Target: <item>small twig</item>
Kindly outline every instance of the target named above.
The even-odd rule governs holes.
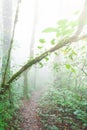
[[[84,70],[83,68],[81,69],[83,73],[87,76],[87,74]]]

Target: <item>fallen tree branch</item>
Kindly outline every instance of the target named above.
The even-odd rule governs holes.
[[[48,55],[50,54],[48,53],[51,53],[67,45],[68,44],[72,44],[70,43],[76,42],[80,40],[82,40],[86,38],[87,38],[87,34],[79,37],[72,37],[63,39],[59,41],[57,45],[56,45],[50,49],[46,51],[39,56],[33,59],[28,61],[23,67],[14,74],[13,75],[10,79],[11,80],[7,81],[6,86],[5,84],[4,90],[1,90],[0,94],[1,94],[5,93],[8,88],[9,88],[11,83],[19,77],[22,73],[33,65],[39,62],[43,59]]]

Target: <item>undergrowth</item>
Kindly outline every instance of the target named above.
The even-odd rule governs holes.
[[[87,130],[87,88],[83,87],[81,87],[77,89],[73,87],[69,88],[69,89],[66,87],[51,87],[48,92],[45,93],[40,100],[39,105],[38,113],[40,117],[41,121],[43,125],[43,129],[46,130]]]
[[[11,96],[11,101],[10,99],[8,91],[6,94],[0,96],[0,130],[20,130],[19,124],[20,122],[19,112],[19,108],[20,104],[19,105],[19,100],[16,94],[14,92],[15,95],[13,100],[12,98],[13,96]],[[13,95],[13,93],[11,94]]]

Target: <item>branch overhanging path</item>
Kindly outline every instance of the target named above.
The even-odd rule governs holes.
[[[47,56],[50,54],[48,53],[51,53],[65,46],[70,43],[76,42],[80,40],[82,40],[86,38],[87,38],[87,35],[84,35],[80,37],[73,37],[66,39],[61,40],[59,43],[50,49],[46,51],[39,56],[33,59],[28,61],[22,68],[13,75],[7,83],[8,84],[12,83],[19,75],[20,77],[21,72],[22,73],[33,65],[39,62]]]
[[[60,40],[57,45],[56,45],[50,49],[46,51],[39,56],[33,59],[28,61],[23,67],[14,74],[13,75],[9,80],[9,82],[8,80],[5,84],[5,79],[8,66],[11,53],[12,46],[13,42],[14,34],[15,29],[16,21],[13,23],[15,23],[14,26],[13,36],[11,41],[10,46],[8,53],[7,65],[6,66],[4,78],[2,82],[4,81],[5,85],[4,83],[4,89],[1,89],[0,94],[1,94],[5,93],[8,88],[9,90],[10,85],[13,81],[17,79],[17,77],[19,77],[22,73],[33,65],[37,63],[43,59],[48,55],[50,54],[48,53],[51,53],[61,48],[70,43],[70,44],[74,42],[76,42],[80,40],[82,40],[86,38],[87,38],[87,34],[79,37],[77,36],[80,35],[81,32],[83,28],[80,28],[82,29],[78,28],[82,25],[79,24],[77,28],[77,33],[79,29],[81,30],[79,32],[79,34],[75,33],[75,35],[69,38],[65,38]],[[19,4],[21,1],[22,0],[18,0],[18,5],[17,12],[18,14],[19,8]],[[86,7],[87,7],[87,0],[85,0],[84,7]],[[85,11],[86,8],[83,8],[83,9],[82,13],[80,17],[82,16],[84,11]],[[16,15],[15,17],[15,21],[16,19],[17,21],[17,16],[19,15]],[[83,24],[84,27],[84,19],[81,24]]]
[[[79,37],[77,37],[73,36],[75,37],[65,38],[63,39],[58,42],[57,45],[56,45],[43,53],[39,56],[35,58],[30,60],[19,70],[14,74],[13,75],[9,80],[10,81],[6,81],[8,82],[6,83],[4,88],[6,89],[0,91],[0,95],[1,94],[5,93],[8,88],[9,88],[11,83],[15,80],[26,70],[35,64],[39,62],[47,56],[49,55],[49,53],[55,52],[57,50],[67,45],[67,44],[71,44],[71,43],[79,41],[84,39],[87,38],[87,34]]]

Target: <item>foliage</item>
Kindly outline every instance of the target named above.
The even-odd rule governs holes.
[[[64,59],[63,64],[61,64],[55,63],[53,69],[54,67],[56,78],[60,78],[62,78],[63,79],[59,81],[59,79],[58,80],[58,82],[54,81],[54,85],[50,89],[42,98],[40,104],[39,115],[41,116],[43,125],[44,125],[44,129],[50,130],[69,129],[76,129],[80,130],[86,128],[87,124],[87,111],[86,109],[87,107],[86,88],[84,84],[84,90],[82,87],[83,84],[81,84],[81,87],[77,88],[78,86],[76,83],[74,86],[74,80],[78,81],[78,77],[74,77],[77,76],[78,72],[78,68],[76,63],[72,61],[76,58],[77,54],[77,53],[74,49],[67,47],[66,47],[60,52],[64,55]],[[19,129],[18,126],[18,121],[16,117],[17,115],[17,111],[19,107],[18,101],[20,100],[22,96],[22,92],[19,92],[20,90],[23,91],[22,90],[18,84],[18,86],[15,90],[12,90],[12,94],[11,99],[15,94],[12,104],[9,97],[11,93],[8,92],[4,95],[0,95],[0,129],[3,130],[10,129],[14,130],[15,129]],[[54,32],[55,33],[55,37],[53,37],[50,41],[50,45],[54,46],[59,39],[63,38],[68,37],[72,35],[76,26],[77,23],[72,21],[68,21],[64,19],[57,22],[57,26],[55,28],[53,27],[46,28],[46,29],[42,31],[46,33],[50,33]],[[45,57],[47,56],[49,52],[47,51],[40,56],[35,59],[30,61],[28,64],[24,65],[25,69],[21,68],[18,72],[14,74],[10,82],[11,83],[17,76],[19,74],[23,72],[29,67],[29,64],[31,66],[36,63],[39,62],[40,67],[43,67],[43,63],[38,61],[42,61],[43,57],[46,62],[49,60],[49,57]],[[43,38],[39,40],[40,46],[39,44],[38,49],[42,51],[43,47],[45,44],[47,40]],[[64,69],[63,76],[62,76],[59,72],[59,69]],[[8,63],[10,59],[11,48],[10,47],[8,58]],[[13,32],[13,36],[11,42],[11,44],[13,44],[14,30]],[[72,76],[73,74],[72,78],[69,78],[70,73]],[[71,87],[70,85],[70,81],[72,82]],[[69,80],[69,83],[68,83],[67,76]],[[13,85],[17,87],[17,84]],[[82,60],[83,59],[79,60],[82,61]],[[3,64],[5,64],[4,61]],[[8,71],[7,68],[6,71]]]
[[[69,21],[66,19],[61,19],[63,20],[59,20],[57,23],[57,27],[56,28],[50,27],[47,28],[42,31],[46,33],[51,33],[55,32],[56,33],[56,37],[59,38],[68,36],[69,37],[74,31],[76,27],[77,23],[74,21]]]
[[[18,128],[18,125],[15,125],[15,119],[14,121],[15,117],[16,115],[17,117],[16,112],[16,108],[12,106],[14,105],[10,103],[12,102],[9,102],[9,96],[10,95],[6,94],[2,96],[0,96],[0,129],[2,130],[6,130],[16,128]]]
[[[43,124],[44,128],[45,129],[49,130],[53,128],[55,126],[54,130],[60,129],[61,130],[67,128],[67,130],[73,129],[72,130],[76,129],[80,130],[84,129],[87,125],[87,97],[86,99],[87,92],[87,88],[82,89],[84,88],[78,89],[76,92],[72,85],[69,89],[65,86],[66,87],[60,87],[50,88],[49,92],[44,95],[43,96],[40,102],[40,107],[38,111],[39,114],[42,120],[41,120]],[[82,95],[83,90],[84,92]]]
[[[67,46],[60,50],[60,52],[55,55],[55,59],[53,63],[52,69],[52,73],[54,76],[53,84],[50,85],[50,87],[49,91],[44,94],[39,102],[39,106],[38,113],[41,119],[41,121],[43,125],[43,129],[48,130],[54,129],[55,130],[78,130],[83,130],[87,129],[87,86],[87,78],[86,71],[87,67],[86,52],[87,48],[86,43],[82,42],[84,43],[82,45],[78,43],[76,47],[76,45]],[[61,55],[60,53],[61,51]]]
[[[52,37],[52,39],[49,38],[49,42],[48,39],[44,38],[39,39],[39,45],[36,47],[40,50],[39,51],[43,52],[41,51],[45,49],[43,48],[46,48],[46,44],[50,43],[51,46],[54,46],[60,39],[67,38],[73,35],[74,31],[76,28],[77,22],[75,21],[69,21],[66,19],[62,19],[58,21],[56,25],[56,27],[49,27],[43,30],[43,33],[54,33],[55,35],[55,37]],[[74,53],[73,51],[72,53]]]

